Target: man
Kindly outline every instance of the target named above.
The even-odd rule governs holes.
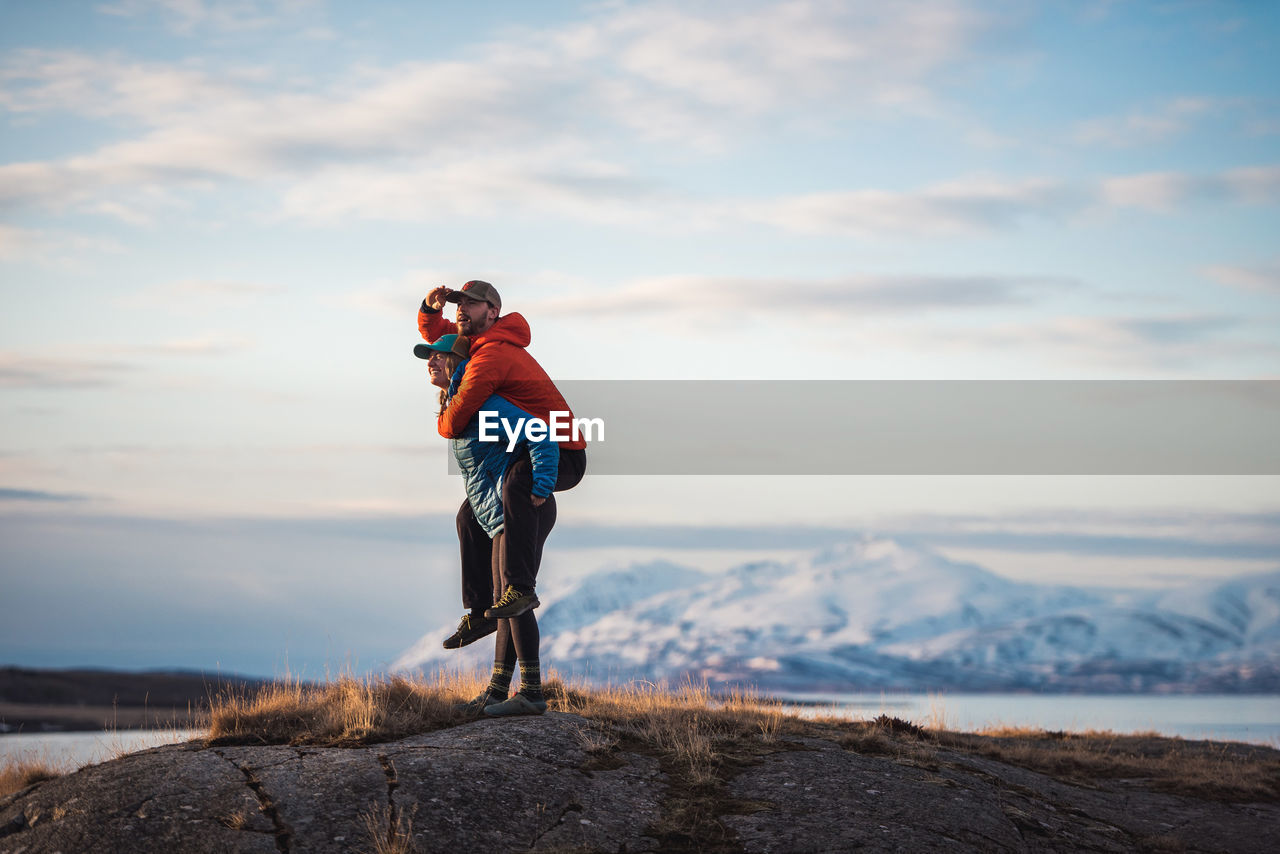
[[[549,424],[553,412],[573,413],[550,378],[526,350],[531,338],[528,324],[519,313],[501,315],[502,300],[494,287],[485,281],[469,280],[457,291],[443,286],[431,290],[419,309],[418,325],[423,338],[431,343],[446,334],[463,334],[470,339],[470,357],[456,391],[438,420],[438,432],[447,439],[460,436],[490,396],[496,394]],[[540,605],[534,586],[545,540],[556,518],[554,496],[539,497],[533,494],[532,466],[527,451],[509,466],[502,488],[504,524],[501,553],[508,584],[500,596],[493,588],[491,567],[493,543],[479,523],[468,501],[463,501],[456,518],[461,553],[463,605],[469,609],[455,633],[443,642],[446,649],[462,647],[495,631],[497,619],[516,617]],[[581,481],[586,466],[585,441],[575,437],[560,443],[560,461],[554,491],[568,490]],[[450,322],[442,314],[446,302],[457,304],[456,322]]]

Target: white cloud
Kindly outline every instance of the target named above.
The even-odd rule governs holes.
[[[203,336],[170,340],[133,349],[137,352],[155,355],[178,356],[221,356],[249,350],[255,346],[255,342],[248,338],[218,334],[211,334]]]
[[[300,12],[315,5],[315,0],[116,0],[98,6],[97,11],[108,15],[132,18],[158,16],[175,32],[187,35],[201,28],[229,32],[264,29],[281,25]]]
[[[0,224],[0,259],[12,259],[33,251],[42,241],[40,233],[32,230],[19,228]]]
[[[1062,278],[997,276],[888,276],[854,275],[835,278],[742,278],[694,276],[666,276],[633,281],[605,292],[595,291],[586,300],[579,294],[525,301],[529,308],[545,315],[611,316],[670,315],[670,296],[678,294],[684,308],[775,315],[780,304],[848,314],[889,314],[925,312],[929,310],[1024,305],[1046,294],[1075,289],[1079,284]]]
[[[463,171],[478,159],[564,146],[585,138],[608,144],[614,131],[642,132],[710,147],[732,137],[743,122],[760,122],[819,104],[833,119],[873,106],[926,97],[931,76],[966,53],[984,21],[957,3],[910,3],[888,10],[878,4],[796,2],[779,4],[661,4],[605,10],[584,23],[547,31],[514,33],[507,42],[479,46],[468,61],[412,62],[389,67],[345,69],[328,81],[295,84],[263,79],[260,69],[219,69],[216,75],[198,63],[170,65],[64,51],[18,50],[0,67],[0,106],[31,117],[55,110],[135,121],[139,129],[93,151],[58,161],[7,164],[0,172],[0,200],[82,201],[105,187],[150,182],[188,184],[195,179],[261,180],[354,168],[392,174],[405,157],[424,160],[445,173]],[[137,14],[162,9],[193,24],[261,8],[264,4],[210,4],[191,0],[167,3],[123,2],[110,8],[116,14]],[[105,212],[138,217],[139,211],[107,208]],[[539,184],[537,173],[515,177]],[[539,173],[553,164],[535,163]]]
[[[60,264],[74,261],[80,254],[119,253],[123,247],[109,239],[56,231],[28,229],[0,224],[0,261],[31,260],[48,264]]]
[[[967,353],[1017,354],[1019,366],[1043,365],[1054,372],[1068,365],[1078,377],[1088,376],[1092,370],[1105,369],[1107,378],[1138,378],[1174,375],[1180,378],[1223,378],[1223,365],[1238,373],[1241,363],[1257,357],[1273,365],[1280,356],[1280,348],[1267,340],[1251,338],[1244,319],[1220,314],[1184,314],[1116,317],[1065,315],[1046,319],[990,324],[981,330],[946,328],[903,332],[905,336],[918,335],[917,347],[960,354]]]
[[[1110,178],[1101,182],[1101,194],[1104,202],[1117,207],[1136,207],[1159,211],[1169,211],[1189,203],[1212,201],[1255,204],[1273,204],[1280,201],[1280,166],[1269,165],[1229,170],[1217,174],[1201,175],[1174,172],[1148,173]]]
[[[1161,142],[1187,131],[1195,120],[1220,112],[1232,104],[1227,101],[1207,97],[1185,96],[1170,101],[1153,110],[1134,112],[1123,116],[1092,119],[1079,123],[1073,135],[1076,142],[1086,145],[1105,145],[1115,147],[1135,147]]]
[[[662,215],[659,188],[629,175],[621,166],[584,159],[550,147],[501,156],[461,159],[441,164],[427,160],[392,168],[368,166],[333,166],[297,181],[282,195],[281,212],[285,217],[326,222],[348,217],[402,221],[428,221],[451,217],[487,217],[502,212],[536,212],[538,216],[556,215],[599,222],[658,222]]]
[[[237,95],[239,90],[220,75],[212,75],[196,65],[175,65],[135,60],[116,55],[94,55],[68,50],[23,49],[7,53],[0,68],[0,107],[15,114],[33,114],[64,111],[86,116],[129,118],[148,126],[163,125],[178,116],[194,117]]]
[[[112,385],[134,370],[131,365],[111,360],[59,357],[46,357],[0,351],[0,388],[28,387],[33,388],[79,388]]]
[[[1160,173],[1068,180],[1054,177],[972,178],[894,190],[857,186],[812,193],[727,200],[679,194],[639,170],[620,141],[641,134],[710,149],[733,145],[737,131],[786,122],[798,114],[836,123],[881,110],[911,110],[928,102],[941,74],[963,62],[994,24],[960,3],[853,4],[815,1],[774,4],[665,4],[607,7],[578,23],[478,46],[467,59],[345,69],[326,81],[281,82],[255,68],[213,72],[198,64],[168,65],[62,51],[18,51],[0,68],[0,104],[26,116],[65,110],[134,124],[132,130],[92,150],[60,160],[0,164],[0,205],[34,203],[98,213],[146,226],[174,196],[236,184],[269,185],[280,216],[326,223],[348,217],[402,221],[491,216],[506,211],[594,222],[701,228],[754,222],[803,233],[865,235],[958,235],[1010,228],[1035,217],[1058,221],[1100,204],[1163,210],[1207,200],[1270,204],[1280,198],[1280,167],[1262,166],[1207,175]],[[1187,98],[1167,105],[1166,114],[1190,118],[1212,108],[1211,101]],[[213,14],[212,5],[192,1],[170,10],[194,21]],[[138,3],[114,11],[136,13],[154,5]]]
[[[701,107],[721,107],[748,114],[758,114],[814,98],[837,99],[833,106],[861,103],[894,103],[927,97],[931,74],[964,54],[987,22],[962,4],[949,2],[907,2],[894,4],[831,2],[791,2],[770,4],[658,4],[624,9],[595,29],[597,50],[609,50],[617,56],[617,65],[634,83],[681,94]]]
[[[800,232],[864,234],[889,233],[928,234],[959,234],[1010,226],[1029,216],[1059,217],[1083,209],[1089,200],[1087,191],[1057,181],[1042,179],[1015,181],[989,179],[948,182],[913,191],[860,190],[806,194],[742,206],[745,218]]]
[[[1280,261],[1274,261],[1265,265],[1249,266],[1215,265],[1205,268],[1202,272],[1210,278],[1222,284],[1242,290],[1261,293],[1280,294]]]

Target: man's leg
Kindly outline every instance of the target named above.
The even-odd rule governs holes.
[[[507,699],[510,684],[517,661],[517,648],[513,639],[513,620],[498,619],[497,624],[493,672],[490,683],[486,691],[490,699],[485,705],[490,705]],[[492,599],[496,602],[502,591],[502,563],[505,552],[505,532],[499,532],[492,540],[491,578],[493,593]]]
[[[507,540],[505,563],[508,583],[522,593],[530,593],[534,590],[537,572],[541,562],[542,548],[556,520],[555,497],[551,495],[539,508],[532,505],[532,467],[527,450],[520,454],[507,470],[502,489],[505,531]],[[585,451],[562,451],[555,491],[563,491],[578,485],[585,470]]]
[[[484,714],[497,717],[518,715],[541,714],[548,708],[542,690],[539,654],[540,634],[534,610],[528,610],[514,617],[500,620],[500,636],[510,637],[512,649],[504,661],[508,675],[517,660],[520,674],[520,687],[516,695],[485,707]],[[501,549],[496,542],[494,553],[499,557],[494,566],[499,570],[497,588],[505,589],[511,582],[509,541],[504,533]],[[554,525],[555,513],[555,498],[551,495],[539,510],[546,511],[541,515],[538,538],[536,544],[536,554],[540,558],[546,537]],[[495,660],[495,673],[500,665]],[[536,580],[537,562],[533,571]]]

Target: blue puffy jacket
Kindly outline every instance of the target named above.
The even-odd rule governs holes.
[[[559,445],[548,438],[533,442],[528,441],[522,426],[517,446],[508,453],[509,436],[501,426],[496,431],[490,428],[487,435],[497,435],[498,441],[480,441],[480,418],[488,413],[487,419],[493,423],[495,412],[500,426],[504,421],[514,429],[520,419],[528,420],[534,416],[498,395],[492,395],[484,403],[460,436],[450,439],[451,447],[463,476],[468,500],[477,519],[490,538],[503,530],[502,482],[508,467],[526,445],[529,450],[533,472],[533,495],[545,497],[552,493],[558,473]],[[468,362],[464,360],[455,370],[451,378],[449,396],[454,395]]]

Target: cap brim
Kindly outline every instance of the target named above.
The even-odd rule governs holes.
[[[424,359],[429,359],[433,353],[440,352],[449,352],[447,351],[437,350],[437,349],[427,344],[417,344],[414,348],[414,354],[417,358]]]
[[[445,302],[459,303],[464,299],[470,299],[477,302],[485,302],[494,305],[488,299],[476,296],[469,292],[458,290],[452,290],[445,297]]]

